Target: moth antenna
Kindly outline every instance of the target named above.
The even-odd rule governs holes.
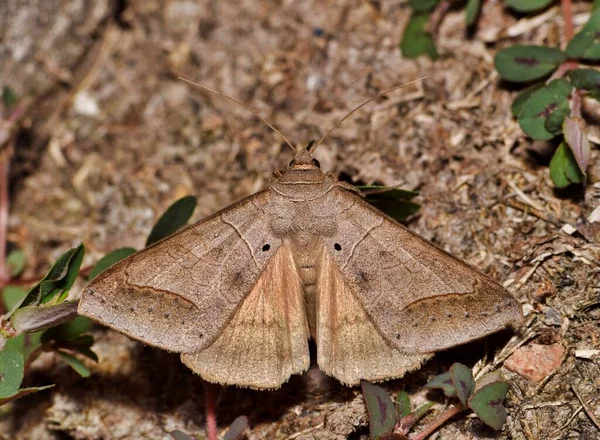
[[[419,82],[427,78],[429,76],[424,76],[422,77],[403,84],[395,86],[375,96],[370,98],[359,105],[353,109],[341,119],[332,126],[326,133],[326,134],[310,147],[309,151],[312,155],[316,149],[330,134],[334,130],[340,126],[344,120],[345,120],[361,108],[375,99],[385,95],[403,87]]]
[[[297,150],[292,144],[281,132],[265,119],[258,114],[258,113],[248,106],[240,101],[221,92],[199,84],[187,79],[181,77],[177,78],[188,83],[196,87],[215,94],[225,98],[239,105],[249,111],[257,118],[266,125],[283,139],[288,146],[292,149],[295,153]]]

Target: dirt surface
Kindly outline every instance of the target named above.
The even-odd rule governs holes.
[[[215,95],[195,90],[176,77],[181,76],[227,93],[254,108],[297,144],[319,137],[359,102],[392,86],[427,75],[428,79],[375,101],[345,122],[316,152],[323,168],[353,183],[398,185],[419,191],[422,208],[407,226],[503,283],[522,304],[527,322],[513,338],[510,332],[437,355],[421,370],[385,385],[392,392],[406,387],[416,403],[434,399],[438,413],[446,402],[440,395],[422,390],[427,379],[459,361],[484,371],[499,366],[512,385],[507,400],[509,415],[504,431],[495,433],[474,418],[464,417],[448,423],[437,435],[437,439],[600,439],[600,387],[600,358],[583,351],[600,349],[600,254],[599,237],[600,153],[593,147],[586,190],[566,193],[553,191],[547,165],[554,146],[528,141],[509,112],[514,92],[497,78],[493,65],[494,52],[515,42],[564,45],[560,9],[551,9],[535,24],[506,13],[499,0],[487,0],[476,33],[467,34],[462,10],[451,11],[442,22],[438,38],[438,61],[404,59],[397,46],[410,11],[405,1],[272,2],[268,1],[154,1],[6,0],[0,3],[0,78],[31,103],[21,125],[11,169],[11,202],[9,239],[23,248],[28,258],[27,277],[40,276],[58,255],[83,240],[87,249],[86,266],[117,246],[142,247],[152,224],[170,203],[188,193],[198,196],[197,220],[266,186],[272,170],[284,168],[293,156],[278,137],[247,111]],[[37,359],[27,383],[57,383],[56,388],[19,400],[0,420],[0,439],[169,439],[169,430],[203,431],[204,394],[202,380],[180,364],[177,356],[144,346],[100,327],[94,330],[99,364],[88,363],[94,376],[84,380],[50,354]],[[332,440],[368,438],[367,419],[359,390],[346,388],[313,369],[272,393],[220,388],[218,418],[223,429],[242,413],[250,418],[249,439]],[[590,2],[573,5],[582,24]],[[518,352],[512,367],[522,375],[501,366],[503,359]],[[507,30],[522,30],[508,39]]]

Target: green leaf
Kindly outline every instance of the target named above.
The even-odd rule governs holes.
[[[433,407],[435,403],[433,402],[427,402],[419,407],[413,412],[414,422],[415,424],[419,420]]]
[[[550,164],[550,176],[554,184],[558,188],[564,188],[572,184],[582,183],[584,177],[580,170],[578,165],[570,149],[564,140],[557,149],[552,158]]]
[[[396,396],[396,410],[397,418],[403,418],[407,416],[411,413],[412,409],[410,398],[408,394],[404,391],[399,391]]]
[[[19,388],[22,381],[24,373],[24,359],[21,353],[14,351],[0,351],[0,398],[6,398],[15,394]]]
[[[14,249],[8,254],[6,261],[7,268],[9,273],[12,278],[18,277],[23,271],[25,267],[25,262],[26,264],[24,253],[19,249]]]
[[[567,54],[572,58],[580,58],[592,60],[596,60],[600,59],[600,10],[595,10],[591,15],[587,24],[573,38],[568,44],[566,50]]]
[[[544,123],[544,128],[549,132],[555,135],[557,135],[563,132],[563,123],[566,116],[570,113],[570,109],[568,100],[566,100],[561,103],[559,107],[548,116]]]
[[[85,378],[90,376],[90,371],[81,361],[71,354],[61,350],[57,350],[57,352],[63,360],[67,362],[80,376]]]
[[[43,332],[41,339],[43,343],[47,343],[51,341],[66,341],[77,337],[89,329],[91,325],[91,321],[88,317],[78,316],[68,322],[58,325]]]
[[[532,93],[531,97],[527,101],[519,114],[518,121],[521,128],[525,133],[534,139],[539,140],[549,140],[556,135],[546,129],[545,123],[547,118],[555,111],[562,108],[568,104],[567,100],[572,89],[571,83],[564,79],[556,79],[546,86]]]
[[[589,68],[585,68],[583,69],[578,69],[572,70],[569,74],[573,86],[577,89],[587,90],[590,96],[600,101],[600,71]]]
[[[7,86],[3,86],[2,93],[2,99],[3,105],[5,109],[9,109],[14,106],[17,102],[18,100],[12,88]]]
[[[245,416],[238,416],[230,426],[223,438],[223,440],[238,440],[242,436],[244,432],[248,427],[248,418]]]
[[[125,247],[114,250],[103,257],[97,262],[89,273],[88,277],[88,281],[91,281],[111,266],[131,255],[137,252],[135,248]]]
[[[549,74],[557,68],[559,64],[566,60],[566,54],[557,49],[542,46],[516,45],[514,46],[500,50],[495,57],[495,67],[502,79],[513,82],[527,82],[542,78]]]
[[[31,387],[19,389],[16,393],[10,396],[4,398],[0,398],[0,406],[29,394],[51,388],[55,386],[54,384],[38,387]]]
[[[15,311],[11,318],[11,324],[18,333],[29,333],[42,330],[60,324],[77,316],[77,311],[78,301],[67,301],[57,304],[23,307]]]
[[[479,13],[481,5],[481,0],[468,0],[465,10],[465,16],[466,22],[468,26],[472,26],[475,22]]]
[[[2,289],[2,298],[5,310],[12,310],[20,303],[21,303],[27,294],[26,290],[20,287],[14,286],[7,286]]]
[[[586,130],[585,120],[579,117],[568,117],[564,119],[563,129],[565,141],[569,147],[578,166],[581,173],[585,176],[591,151],[591,147],[586,135],[585,128]]]
[[[78,247],[71,249],[63,254],[54,264],[43,279],[31,289],[19,307],[31,305],[37,305],[48,302],[58,295],[58,299],[65,298],[77,277],[85,251],[82,243]]]
[[[475,383],[471,369],[464,365],[459,363],[454,363],[451,367],[450,372],[452,380],[457,396],[465,408],[467,407],[467,403],[475,388]]]
[[[370,432],[371,440],[377,440],[383,435],[392,431],[396,423],[396,415],[395,406],[386,390],[380,387],[363,380],[361,384],[369,416],[370,426]]]
[[[425,386],[425,388],[436,389],[441,389],[447,397],[452,397],[457,395],[456,387],[455,389],[450,372],[447,372],[437,376],[428,382]]]
[[[432,11],[438,4],[440,0],[410,0],[409,5],[415,12],[419,13],[423,13]]]
[[[419,210],[420,205],[410,200],[419,194],[416,192],[380,186],[357,186],[358,189],[366,194],[366,199],[369,203],[396,220],[400,221],[413,214]]]
[[[507,382],[493,382],[482,387],[475,392],[469,400],[469,406],[483,422],[494,429],[498,430],[502,428],[506,420],[507,412],[503,405],[509,387]]]
[[[149,246],[175,232],[187,223],[194,211],[197,203],[196,198],[192,196],[185,196],[172,204],[158,220],[151,231],[146,242],[146,246]]]
[[[432,36],[425,29],[429,19],[429,14],[412,14],[404,31],[400,45],[400,48],[403,55],[409,58],[416,58],[422,55],[426,55],[433,59],[437,58],[438,54],[434,44]]]
[[[505,4],[512,9],[519,12],[531,12],[536,11],[542,9],[550,4],[554,0],[505,0]]]
[[[179,430],[173,430],[175,431],[171,431],[170,434],[173,438],[175,440],[194,440],[193,438],[183,432]]]
[[[534,84],[522,90],[517,96],[513,102],[511,109],[512,114],[514,117],[518,117],[524,105],[534,92],[545,86],[545,83],[540,83]]]
[[[98,355],[90,349],[94,342],[93,335],[85,334],[69,340],[54,343],[53,347],[67,349],[83,355],[96,362],[98,362]]]

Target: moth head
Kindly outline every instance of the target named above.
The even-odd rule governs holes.
[[[312,156],[311,152],[304,150],[297,154],[293,160],[288,165],[289,169],[320,169],[320,164],[318,160]]]

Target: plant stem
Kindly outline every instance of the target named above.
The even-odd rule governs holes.
[[[442,0],[433,11],[430,16],[428,22],[426,26],[426,31],[434,37],[437,33],[439,27],[442,20],[449,10],[451,5],[449,0]]]
[[[0,279],[8,279],[8,271],[6,265],[7,232],[8,224],[9,198],[9,192],[8,188],[9,182],[9,166],[11,154],[11,148],[9,147],[0,153]],[[0,301],[0,314],[4,314],[3,305]]]
[[[428,426],[422,431],[417,434],[413,437],[410,437],[410,440],[424,440],[434,432],[442,425],[451,418],[455,415],[459,413],[464,410],[464,409],[460,403],[453,406],[443,413]]]
[[[206,382],[204,383],[205,391],[206,419],[206,431],[208,440],[217,440],[217,433],[216,410],[216,392],[215,387],[217,386],[210,383]]]
[[[572,15],[571,0],[561,0],[561,10],[565,26],[565,39],[567,43],[573,38],[574,34],[573,16]]]

